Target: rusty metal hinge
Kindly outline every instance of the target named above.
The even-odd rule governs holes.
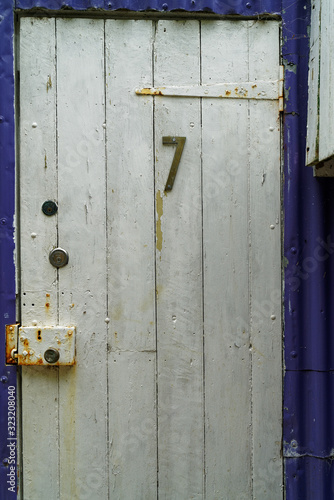
[[[17,357],[17,346],[18,334],[19,324],[13,324],[11,325],[6,325],[6,344],[5,348],[6,364],[9,365],[18,364]]]
[[[73,326],[66,327],[60,326],[33,326],[23,327],[18,324],[6,325],[6,364],[11,365],[15,364],[22,365],[46,366],[75,365],[75,340],[76,328]]]

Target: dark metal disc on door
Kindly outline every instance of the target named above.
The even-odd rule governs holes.
[[[63,267],[68,264],[69,257],[67,252],[61,248],[56,248],[50,252],[49,256],[49,260],[50,262],[53,266],[58,268]]]
[[[58,350],[52,347],[45,351],[44,356],[45,360],[50,364],[55,363],[59,360],[60,355]]]
[[[48,200],[44,202],[42,206],[42,210],[45,215],[50,216],[55,215],[57,212],[58,208],[57,204],[54,201]]]

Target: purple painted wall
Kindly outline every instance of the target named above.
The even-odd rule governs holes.
[[[334,381],[333,377],[334,361],[334,344],[333,329],[334,315],[331,299],[334,282],[334,179],[313,178],[312,169],[305,167],[306,116],[307,104],[308,35],[310,7],[308,2],[287,2],[284,15],[283,53],[286,69],[286,106],[284,118],[284,200],[285,312],[285,360],[286,370],[284,384],[284,443],[286,494],[287,500],[328,500],[334,497],[334,468],[332,460],[334,451],[334,421],[332,417],[334,406]]]
[[[14,248],[14,227],[13,222],[15,193],[14,176],[15,154],[14,115],[14,86],[13,63],[13,2],[9,0],[1,0],[0,9],[0,143],[0,324],[1,331],[0,354],[0,447],[0,499],[16,498],[16,472],[15,468],[16,456],[15,441],[16,435],[13,417],[15,409],[13,402],[16,389],[16,367],[5,367],[4,336],[5,324],[15,322],[15,275],[13,254]]]
[[[334,180],[313,178],[312,169],[305,167],[306,112],[307,106],[308,32],[310,13],[310,0],[65,0],[16,0],[16,9],[44,8],[55,10],[68,7],[78,10],[97,8],[112,11],[120,8],[138,11],[146,10],[167,11],[178,9],[194,12],[201,11],[248,16],[268,13],[281,15],[283,20],[283,38],[282,57],[286,69],[284,127],[284,218],[285,292],[285,361],[286,367],[284,401],[284,443],[286,495],[287,500],[327,500],[334,497],[334,467],[331,460],[334,448],[334,421],[331,417],[334,398],[333,370],[334,366],[334,339],[331,334],[334,326],[334,313],[331,306],[331,290],[334,284]],[[12,0],[1,0],[0,9],[0,87],[0,114],[4,117],[0,123],[0,216],[1,254],[0,313],[2,333],[5,323],[14,321],[13,218],[14,202],[14,143],[12,34],[13,30]],[[0,420],[1,430],[0,499],[9,499],[5,483],[8,466],[2,464],[8,454],[3,437],[7,429],[7,406],[8,384],[13,385],[14,370],[10,370],[1,364],[1,372],[6,379],[0,385]],[[3,341],[0,348],[3,361]]]

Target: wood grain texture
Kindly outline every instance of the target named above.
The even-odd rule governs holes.
[[[248,102],[236,100],[220,102],[203,100],[203,223],[204,269],[205,392],[206,492],[207,498],[251,498],[251,372],[249,348],[249,310],[248,203],[249,159]],[[202,65],[203,83],[226,81],[248,81],[248,22],[217,22],[213,27],[207,22],[202,22]],[[214,44],[217,50],[211,51]]]
[[[155,375],[156,365],[156,353],[118,351],[110,353],[110,376],[109,380],[110,398],[110,498],[114,500],[121,500],[125,499],[134,500],[140,499],[155,500],[157,496],[157,473],[156,408],[155,397],[156,379]]]
[[[333,140],[334,132],[334,122],[333,118],[334,114],[333,90],[334,80],[334,69],[331,63],[334,51],[334,35],[332,27],[334,22],[334,4],[329,0],[322,0],[321,5],[321,30],[320,81],[319,98],[320,102],[319,113],[319,161],[323,161],[334,154],[334,144]]]
[[[21,41],[20,46],[20,96],[21,100],[20,115],[20,195],[21,225],[20,230],[21,259],[26,265],[21,268],[21,287],[23,292],[28,291],[56,290],[54,283],[57,275],[56,269],[50,266],[48,258],[49,252],[57,242],[57,215],[50,217],[45,216],[42,211],[42,204],[47,200],[57,201],[56,127],[56,79],[55,56],[55,20],[45,19],[21,19],[20,24]],[[36,59],[36,45],[37,36],[40,56]],[[37,261],[39,273],[35,273],[35,265]]]
[[[253,498],[278,500],[282,498],[281,432],[282,427],[281,410],[282,379],[281,292],[281,227],[280,222],[281,206],[279,189],[281,176],[280,169],[280,118],[277,102],[250,102],[250,115],[249,119],[251,140],[249,152],[250,177],[250,338],[252,365],[253,493]],[[277,23],[263,22],[249,25],[249,66],[250,78],[265,79],[277,78],[279,70],[279,27]]]
[[[57,201],[56,128],[56,80],[55,57],[55,21],[51,19],[34,19],[22,18],[20,23],[20,214],[21,288],[21,323],[27,326],[35,324],[55,324],[57,320],[57,271],[48,263],[48,254],[57,241],[57,216],[47,217],[43,214],[41,208],[44,201],[49,200]],[[39,367],[22,367],[22,425],[23,483],[25,499],[32,500],[43,498],[46,487],[50,500],[58,500],[59,486],[59,451],[57,443],[59,438],[58,415],[58,370]],[[35,58],[37,42],[39,57]]]
[[[20,188],[22,287],[22,324],[74,324],[77,328],[76,367],[45,368],[35,367],[23,369],[22,392],[24,477],[25,499],[42,499],[46,488],[51,500],[117,499],[282,500],[280,451],[281,423],[280,156],[280,128],[278,102],[188,97],[136,95],[136,88],[213,85],[222,83],[277,80],[279,76],[279,22],[247,21],[52,19],[23,18],[20,26],[21,114]],[[162,143],[165,136],[187,137],[172,191],[165,194],[164,190],[176,148]],[[69,252],[69,265],[57,271],[48,262],[49,249],[59,245]],[[59,205],[58,216],[46,218],[40,210],[44,199],[54,199]]]
[[[203,498],[203,360],[202,347],[203,343],[202,312],[202,259],[201,170],[200,150],[201,146],[201,129],[200,100],[180,98],[169,100],[157,97],[155,101],[156,194],[157,242],[157,341],[158,425],[159,499]],[[174,22],[158,21],[154,49],[154,85],[162,86],[168,82],[177,85],[200,84],[200,52],[199,25],[198,21]],[[175,150],[172,146],[163,146],[162,137],[171,135],[187,137],[173,189],[167,195],[164,190]]]
[[[113,350],[155,350],[155,317],[154,306],[155,302],[154,247],[154,188],[153,165],[153,102],[151,97],[138,98],[134,91],[136,84],[149,85],[152,81],[152,50],[153,28],[151,21],[118,21],[108,20],[106,24],[106,98],[108,183],[108,257],[110,332],[110,343]]]
[[[318,0],[312,0],[311,19],[310,49],[309,62],[308,85],[308,103],[307,126],[307,136],[306,159],[307,165],[311,165],[319,161],[319,103],[320,93],[319,82],[320,60],[320,22],[321,2]]]
[[[146,351],[155,351],[155,273],[153,143],[153,100],[149,97],[142,100],[135,95],[134,88],[139,84],[146,85],[152,83],[152,50],[153,26],[151,21],[106,21],[106,96],[108,215],[108,302],[110,319],[108,343],[111,351],[108,362],[110,395],[109,413],[110,451],[110,478],[111,498],[134,500],[140,498],[155,499],[157,494],[156,479],[157,464],[156,413],[155,353]]]
[[[77,364],[72,367],[61,367],[59,374],[60,464],[60,498],[68,500],[86,498],[108,498],[107,414],[108,410],[107,387],[107,325],[105,321],[107,313],[106,246],[106,187],[104,123],[105,119],[104,62],[104,20],[74,19],[57,19],[58,154],[59,230],[59,245],[69,252],[69,264],[59,270],[59,287],[60,293],[59,324],[73,324],[77,327],[76,350]]]

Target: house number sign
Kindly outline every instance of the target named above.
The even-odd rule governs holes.
[[[176,148],[174,156],[165,188],[165,192],[168,192],[172,190],[177,172],[181,158],[186,138],[187,137],[171,136],[164,136],[162,139],[164,145],[171,145],[176,146]]]

